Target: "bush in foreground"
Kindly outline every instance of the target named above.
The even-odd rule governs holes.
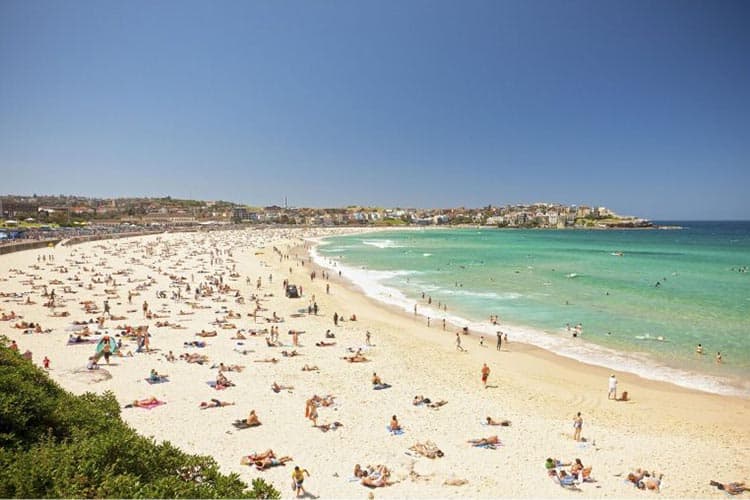
[[[157,443],[152,439],[139,435],[121,419],[119,406],[112,392],[100,396],[90,393],[76,396],[62,389],[41,370],[8,348],[0,346],[0,485],[0,498],[274,498],[279,498],[279,491],[261,479],[255,479],[250,490],[237,474],[221,475],[213,458],[186,454],[167,442]]]

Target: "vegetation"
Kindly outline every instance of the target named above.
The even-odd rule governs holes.
[[[121,420],[119,405],[112,393],[74,395],[62,389],[41,370],[5,346],[5,339],[0,339],[0,424],[0,498],[280,498],[280,493],[261,479],[254,480],[251,489],[236,474],[222,475],[212,457],[186,454],[167,442],[157,443],[151,438],[141,436]]]

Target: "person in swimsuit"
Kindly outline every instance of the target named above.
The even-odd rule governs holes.
[[[573,421],[574,432],[573,436],[574,440],[579,441],[581,440],[581,433],[583,420],[581,416],[581,412],[578,412]]]

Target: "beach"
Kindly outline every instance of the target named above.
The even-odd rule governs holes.
[[[629,401],[608,400],[609,369],[587,365],[511,339],[497,351],[494,337],[481,346],[477,337],[460,335],[463,351],[456,349],[456,333],[462,325],[442,325],[368,299],[342,275],[312,265],[309,255],[313,239],[343,232],[335,229],[264,229],[153,235],[18,252],[0,257],[0,314],[14,312],[24,318],[0,322],[0,333],[16,341],[21,351],[30,350],[37,365],[50,358],[50,376],[73,393],[112,391],[123,406],[151,395],[167,403],[152,409],[123,408],[122,417],[142,434],[169,441],[187,452],[214,456],[224,472],[237,472],[247,483],[260,476],[291,498],[290,477],[295,464],[311,472],[303,485],[310,494],[321,497],[362,498],[372,491],[352,476],[355,465],[387,465],[392,485],[373,490],[375,497],[556,497],[570,494],[548,476],[544,463],[548,456],[567,463],[579,457],[596,481],[579,484],[582,497],[640,497],[653,495],[626,482],[626,475],[640,467],[663,475],[661,493],[670,497],[717,497],[725,494],[709,486],[709,479],[724,482],[750,480],[750,400],[705,393],[616,371],[619,392],[628,391]],[[150,351],[137,353],[134,339],[123,340],[122,352],[133,356],[112,356],[109,367],[102,358],[98,371],[84,369],[96,344],[66,345],[74,322],[102,317],[105,299],[115,319],[106,319],[102,327],[90,326],[115,338],[126,327],[148,326]],[[269,449],[294,461],[262,471],[240,463],[243,456]],[[318,407],[318,425],[340,423],[340,427],[324,431],[305,418],[306,401],[315,396],[333,395],[333,405]],[[243,370],[223,372],[235,385],[219,391],[206,384],[217,379],[217,364],[244,366]],[[431,440],[444,454],[431,460],[409,448]],[[263,425],[240,430],[231,425],[254,409]],[[12,326],[21,321],[38,323],[50,333],[26,333]],[[501,445],[477,448],[466,441],[497,435]],[[573,417],[581,411],[583,442],[573,440]],[[301,298],[286,298],[283,280],[302,287]],[[168,383],[149,384],[146,379],[152,369],[169,376]],[[278,326],[280,346],[269,347],[265,331]],[[416,395],[447,403],[438,407],[412,404]],[[209,359],[201,365],[178,359],[181,354],[201,354]],[[404,431],[396,436],[386,429],[395,414]],[[235,404],[226,407],[200,409],[213,398]],[[391,388],[373,390],[371,380],[375,372]],[[510,421],[510,426],[483,426],[487,417]],[[491,369],[486,388],[479,377],[484,363]],[[357,364],[346,361],[359,349],[367,361]],[[54,288],[57,308],[44,307]],[[187,347],[193,341],[205,341],[205,347]],[[294,388],[272,391],[272,383]],[[216,336],[195,336],[202,331],[216,332]],[[143,302],[147,302],[150,318],[144,317]],[[319,367],[317,371],[303,371],[304,365]],[[297,347],[290,330],[299,331]],[[318,315],[307,311],[315,302]],[[178,360],[165,359],[170,350]]]

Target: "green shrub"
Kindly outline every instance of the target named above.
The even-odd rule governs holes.
[[[140,436],[121,419],[119,405],[112,393],[75,395],[63,390],[40,369],[5,347],[0,347],[0,440],[0,498],[13,498],[279,498],[280,494],[273,486],[260,479],[254,480],[252,490],[236,474],[222,475],[212,457],[186,454],[168,442],[157,443],[151,438]]]

